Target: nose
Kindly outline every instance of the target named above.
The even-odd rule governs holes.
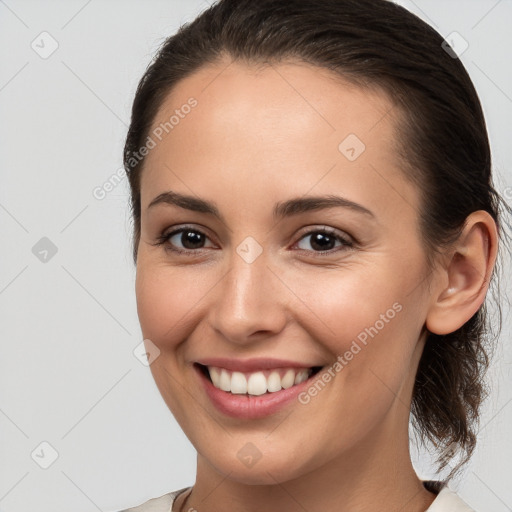
[[[278,277],[279,272],[275,269],[271,268],[264,252],[255,260],[251,262],[245,260],[233,251],[228,272],[224,276],[216,287],[209,313],[210,326],[225,340],[235,344],[242,345],[253,342],[257,339],[268,338],[282,331],[287,322],[287,305],[290,301],[290,292]]]

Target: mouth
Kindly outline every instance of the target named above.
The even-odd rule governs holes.
[[[302,383],[310,379],[316,375],[322,370],[323,366],[314,366],[307,368],[277,368],[270,370],[264,370],[252,372],[241,372],[231,371],[221,367],[208,366],[195,362],[194,365],[214,387],[228,393],[240,395],[254,396],[267,395],[287,389]]]

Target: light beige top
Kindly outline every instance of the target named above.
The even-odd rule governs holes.
[[[474,509],[470,508],[457,494],[450,490],[446,484],[440,486],[440,490],[436,498],[425,512],[475,512]],[[175,500],[178,495],[189,490],[191,487],[186,487],[149,500],[142,504],[119,512],[172,512],[172,507]],[[426,487],[432,487],[427,484]]]

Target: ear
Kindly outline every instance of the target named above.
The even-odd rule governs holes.
[[[490,277],[496,260],[498,241],[498,237],[496,223],[489,213],[479,209],[468,216],[461,235],[450,251],[447,262],[438,272],[437,284],[431,305],[426,318],[426,327],[432,333],[441,335],[450,333],[455,331],[463,325],[476,313],[483,303],[489,286]]]

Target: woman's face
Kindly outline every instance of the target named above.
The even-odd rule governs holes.
[[[402,176],[395,148],[393,118],[398,113],[386,97],[335,81],[328,71],[289,62],[266,68],[228,62],[204,68],[178,83],[155,118],[141,183],[141,237],[138,249],[136,291],[139,319],[149,353],[157,356],[149,368],[165,401],[202,459],[221,473],[241,482],[262,484],[286,481],[322,466],[347,460],[371,450],[374,456],[405,446],[412,386],[424,339],[424,325],[429,305],[426,264],[418,226],[419,191]],[[296,388],[259,395],[216,390],[198,368],[197,361],[229,369],[265,369],[282,377],[291,368],[324,367]],[[170,201],[152,201],[168,191],[191,197],[178,205]],[[252,372],[244,376],[257,387],[268,382]],[[226,372],[222,382],[232,384],[232,372]],[[273,371],[257,359],[270,360]],[[240,366],[249,360],[254,366]]]

